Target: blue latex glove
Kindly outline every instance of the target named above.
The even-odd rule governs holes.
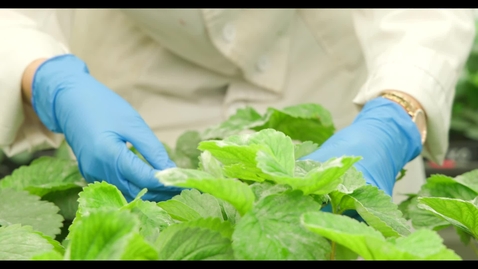
[[[396,178],[401,169],[410,161],[419,155],[422,150],[421,137],[418,129],[412,119],[400,105],[387,99],[381,97],[372,100],[367,103],[351,125],[341,130],[328,139],[320,148],[311,154],[302,158],[323,162],[328,160],[333,157],[350,156],[361,156],[363,159],[354,164],[357,169],[362,172],[367,183],[377,187],[386,193],[391,197]]]
[[[148,192],[142,199],[157,201],[167,200],[180,193],[183,188],[165,187],[155,177],[155,173],[159,170],[175,167],[162,144],[157,138],[138,113],[125,100],[92,77],[83,61],[72,55],[63,55],[47,60],[36,71],[32,85],[32,102],[35,112],[46,127],[53,132],[63,133],[78,160],[79,170],[87,182],[101,181],[105,180],[118,188],[129,202],[144,188],[148,188]],[[130,142],[144,157],[151,165],[145,163],[126,147],[126,142]]]

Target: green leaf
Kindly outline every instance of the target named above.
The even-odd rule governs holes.
[[[53,240],[53,239],[33,230],[30,226],[21,226],[20,223],[5,227],[0,227],[0,260],[29,260],[36,256],[50,251],[63,255],[64,251],[62,247],[58,242]]]
[[[104,181],[89,184],[79,195],[79,200],[78,198],[79,206],[78,211],[81,216],[87,216],[93,211],[101,209],[102,210],[106,210],[110,209],[114,210],[118,210],[127,204],[126,200],[117,187]]]
[[[86,184],[79,171],[76,162],[69,160],[62,159],[44,156],[34,160],[30,165],[21,167],[15,170],[11,175],[6,177],[0,181],[0,189],[7,188],[12,188],[16,190],[25,190],[31,193],[39,196],[43,196],[49,192],[58,191],[85,186]]]
[[[165,210],[172,218],[181,221],[191,221],[200,218],[206,218],[210,217],[215,218],[220,218],[224,220],[223,211],[220,200],[209,194],[205,193],[201,194],[198,190],[193,189],[182,191],[180,195],[174,197],[170,200],[159,202],[158,206]]]
[[[318,104],[300,104],[302,105],[290,106],[281,110],[273,108],[269,108],[263,118],[263,124],[252,128],[253,130],[258,131],[270,128],[282,132],[293,139],[301,141],[311,141],[320,145],[333,135],[335,130],[330,112]]]
[[[409,205],[408,210],[409,215],[411,220],[412,220],[412,224],[415,229],[425,229],[438,230],[442,229],[451,225],[450,223],[434,214],[426,210],[422,209],[418,207],[418,195],[417,197],[412,198]]]
[[[413,199],[417,197],[417,195],[415,194],[407,194],[407,199],[398,204],[398,208],[402,213],[404,218],[408,220],[409,219],[410,219],[409,209],[412,203]]]
[[[63,217],[58,214],[59,208],[52,203],[45,201],[41,201],[39,196],[33,195],[25,191],[20,191],[12,189],[0,189],[0,226],[7,226],[17,224],[32,226],[34,230],[41,232],[46,235],[53,237],[61,232],[60,227],[62,227]]]
[[[356,253],[366,260],[402,260],[445,259],[460,260],[458,256],[443,245],[441,239],[438,234],[429,230],[423,230],[417,231],[407,237],[385,239],[382,234],[375,230],[371,227],[350,217],[323,212],[307,212],[302,215],[301,222],[306,228],[335,242],[348,248]]]
[[[470,185],[465,178],[458,179],[461,181],[466,183],[464,185],[453,178],[443,175],[433,175],[428,178],[426,183],[421,188],[418,194],[421,197],[440,197],[457,198],[465,200],[471,200],[478,195],[475,191],[466,185]],[[428,211],[418,207],[417,198],[411,200],[408,206],[409,216],[412,221],[412,225],[417,229],[422,228],[437,230],[441,229],[450,225],[450,223]]]
[[[466,201],[459,199],[446,198],[438,197],[419,197],[418,200],[420,208],[427,210],[436,215],[441,217],[451,223],[451,224],[460,228],[472,235],[476,238],[478,238],[478,209],[474,202],[475,201]]]
[[[260,201],[266,197],[275,194],[282,193],[286,191],[291,190],[291,187],[287,186],[288,185],[274,184],[269,182],[265,182],[259,183],[257,182],[250,185],[250,186],[256,198],[256,202]]]
[[[128,243],[125,250],[122,255],[120,260],[157,260],[159,256],[157,250],[151,245],[147,242],[145,240],[142,236],[138,234],[134,234],[131,239]]]
[[[134,215],[127,211],[100,211],[92,211],[90,214],[82,217],[77,224],[71,231],[69,236],[70,240],[67,251],[69,254],[68,259],[75,260],[120,260],[125,254],[127,249],[131,249],[133,247],[128,245],[132,240],[134,236],[139,230],[139,221]]]
[[[198,131],[186,131],[177,139],[176,144],[175,150],[172,156],[171,155],[172,160],[176,163],[177,167],[184,168],[194,169],[198,168],[200,152],[197,148],[199,143],[202,139]]]
[[[195,188],[203,192],[209,193],[232,204],[241,214],[244,214],[251,209],[255,199],[253,192],[248,185],[236,179],[228,178],[217,178],[203,171],[188,169],[172,168],[161,171],[156,174],[156,178],[166,186],[175,186],[180,187]]]
[[[149,242],[153,243],[157,238],[160,232],[169,226],[175,223],[175,222],[167,212],[163,209],[153,202],[140,200],[135,200],[128,205],[122,208],[124,209],[129,209],[132,213],[138,217],[140,224],[140,234]]]
[[[66,237],[69,239],[71,231],[82,217],[87,216],[93,212],[100,210],[109,210],[116,211],[120,209],[124,206],[128,204],[126,200],[117,187],[104,181],[100,182],[96,182],[89,184],[79,193],[78,204],[78,209],[75,218],[69,228],[70,234]]]
[[[35,255],[30,259],[32,260],[63,260],[63,256],[57,252],[55,251],[51,251],[36,255]]]
[[[295,164],[294,145],[290,137],[285,136],[283,133],[270,129],[265,129],[255,135],[251,136],[249,140],[249,145],[262,145],[265,147],[258,151],[256,155],[257,167],[261,169],[265,173],[273,177],[278,176],[292,177],[294,174]]]
[[[386,237],[403,236],[410,234],[410,230],[407,223],[397,205],[393,203],[391,197],[386,194],[381,190],[371,185],[366,185],[357,189],[352,193],[344,196],[339,206],[339,212],[342,212],[346,210],[356,210],[366,223],[380,232]]]
[[[457,226],[453,226],[460,239],[461,242],[466,246],[468,246],[469,245],[472,238],[472,234],[471,236],[468,232],[461,228]]]
[[[367,241],[376,241],[385,243],[385,239],[381,233],[368,226],[364,223],[359,222],[356,220],[346,216],[333,214],[324,212],[306,212],[301,217],[301,224],[311,231],[325,237],[330,240],[350,249],[365,259],[374,259],[375,254],[373,249],[370,249],[367,244]]]
[[[295,176],[291,177],[278,173],[274,173],[274,171],[269,171],[262,168],[263,171],[274,176],[273,181],[280,184],[286,184],[290,186],[294,189],[300,190],[306,194],[317,194],[321,195],[329,193],[337,188],[342,181],[342,175],[356,162],[361,158],[356,157],[344,157],[340,158],[335,158],[323,163],[321,163],[309,160],[301,161],[296,161]]]
[[[477,169],[465,173],[454,178],[457,182],[469,188],[475,192],[478,197],[478,184],[477,180],[478,176],[478,169]],[[452,198],[461,198],[459,197],[449,197]]]
[[[357,260],[358,256],[358,254],[357,254],[351,250],[339,244],[336,244],[335,247],[335,260]]]
[[[244,130],[246,130],[262,122],[262,116],[255,110],[251,107],[245,107],[237,110],[235,114],[231,116],[225,121],[217,125],[211,127],[207,129],[200,135],[203,140],[214,139],[221,139],[233,135],[237,134]]]
[[[230,238],[223,236],[232,234],[232,226],[228,223],[216,218],[209,218],[207,219],[197,219],[192,221],[175,224],[170,226],[160,234],[155,244],[158,251],[160,260],[233,260],[233,255]]]
[[[200,143],[198,149],[204,151],[208,151],[218,160],[224,165],[224,171],[225,175],[232,178],[236,178],[261,182],[268,178],[257,166],[256,157],[258,151],[267,147],[264,145],[249,145],[248,142],[252,135],[250,134],[242,134],[244,135],[231,136],[221,141],[204,141]]]
[[[294,148],[294,155],[296,160],[308,155],[312,153],[317,150],[319,146],[317,144],[310,141],[306,141],[295,145]]]
[[[215,159],[209,151],[205,151],[201,153],[200,158],[199,166],[200,170],[204,171],[208,173],[217,178],[224,178],[225,176],[223,172],[222,164],[216,159]]]
[[[303,212],[318,211],[322,207],[309,196],[305,196],[299,191],[293,191],[284,193],[271,195],[267,196],[258,202],[251,211],[244,215],[236,225],[233,237],[233,247],[236,258],[242,260],[326,260],[330,252],[330,245],[324,238],[317,236],[303,228],[300,224],[300,216]]]
[[[428,178],[426,183],[422,186],[418,196],[433,197],[441,197],[456,198],[466,200],[470,200],[477,196],[478,194],[477,192],[467,186],[471,184],[468,177],[457,177],[460,182],[450,177],[443,175],[433,175]]]
[[[387,240],[394,243],[397,250],[403,253],[402,256],[407,256],[411,254],[417,257],[413,259],[438,260],[462,260],[459,256],[451,250],[446,248],[443,244],[443,239],[434,231],[425,229],[421,229],[416,231],[408,236],[394,239]],[[400,256],[395,253],[391,252],[389,257],[393,259],[395,254],[398,260]]]
[[[67,220],[72,220],[75,218],[78,208],[78,204],[79,194],[82,190],[82,188],[74,188],[66,190],[51,192],[42,197],[42,200],[48,201],[55,204],[60,209],[59,213]]]

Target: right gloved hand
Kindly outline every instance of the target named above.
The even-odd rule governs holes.
[[[65,138],[77,158],[80,172],[87,182],[100,181],[104,180],[116,186],[130,202],[145,187],[149,191],[143,196],[144,200],[160,201],[167,200],[180,193],[184,189],[175,187],[166,187],[155,178],[155,173],[159,170],[175,167],[162,144],[157,138],[138,113],[125,100],[92,77],[83,61],[73,55],[62,55],[50,59],[41,64],[35,73],[32,85],[32,104],[36,113],[44,125],[51,131],[64,134]],[[130,142],[144,157],[151,165],[146,164],[130,150],[126,147],[126,142]]]

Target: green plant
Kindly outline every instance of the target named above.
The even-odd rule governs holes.
[[[458,235],[463,243],[473,248],[478,255],[478,250],[476,245],[478,238],[478,170],[474,170],[463,174],[454,178],[442,175],[431,175],[418,193],[409,195],[409,198],[400,204],[401,209],[407,219],[411,219],[412,225],[416,228],[424,228],[437,231],[450,226],[454,227]]]
[[[188,188],[170,200],[157,203],[140,200],[147,190],[143,191],[129,204],[116,187],[105,182],[88,184],[82,179],[74,162],[63,159],[45,157],[19,169],[0,183],[0,259],[58,259],[77,260],[112,259],[181,260],[308,260],[355,259],[359,256],[365,259],[404,260],[413,259],[461,259],[458,255],[444,246],[438,234],[430,229],[421,229],[412,233],[400,210],[383,191],[366,184],[361,174],[351,166],[361,157],[345,156],[322,163],[299,159],[317,149],[334,131],[328,112],[318,105],[301,105],[280,109],[269,109],[263,116],[251,108],[243,109],[226,121],[203,132],[186,132],[170,154],[179,167],[158,172],[157,177],[163,184]],[[63,234],[60,228],[66,218],[72,221]],[[321,211],[326,204],[331,204],[332,212]],[[358,214],[365,222],[356,220],[351,212]],[[15,214],[29,208],[22,217]],[[72,207],[65,205],[74,200]]]

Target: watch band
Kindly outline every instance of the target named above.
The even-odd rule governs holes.
[[[382,97],[393,101],[401,105],[411,117],[413,122],[417,125],[419,131],[421,136],[421,141],[423,145],[426,139],[427,129],[426,120],[425,116],[424,111],[417,106],[413,104],[409,97],[396,92],[391,92],[389,91],[382,94]]]

